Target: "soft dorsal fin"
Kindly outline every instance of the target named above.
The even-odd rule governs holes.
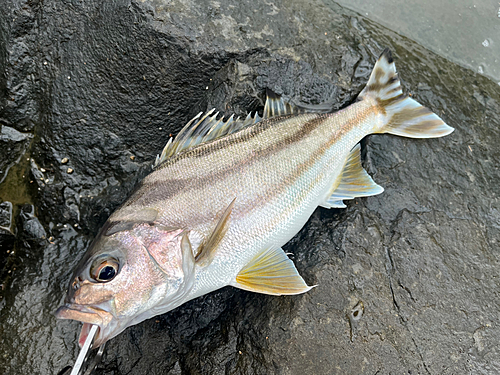
[[[195,257],[196,264],[200,266],[206,266],[210,264],[216,252],[217,247],[227,231],[230,217],[233,208],[236,200],[236,197],[225,210],[211,235],[207,239],[207,240],[200,244]]]
[[[278,116],[291,115],[295,115],[305,113],[326,113],[334,111],[334,104],[331,102],[326,102],[318,105],[306,104],[298,104],[287,101],[279,95],[275,93],[270,89],[266,89],[266,96],[267,96],[263,114],[263,119],[267,119]]]
[[[175,138],[170,138],[163,150],[161,155],[157,156],[154,167],[158,166],[164,161],[172,156],[181,152],[199,145],[225,136],[236,132],[248,126],[255,124],[261,120],[256,111],[253,116],[249,113],[245,119],[238,118],[234,119],[234,115],[224,122],[222,116],[218,118],[219,112],[214,114],[214,108],[202,116],[203,113],[201,112],[188,122]]]
[[[266,119],[278,116],[282,116],[286,115],[297,114],[304,112],[305,111],[291,103],[287,101],[280,96],[268,88],[266,91],[266,101],[263,114],[263,119]]]
[[[284,252],[281,248],[271,248],[263,251],[256,256],[240,271],[231,285],[246,290],[265,294],[276,295],[291,295],[300,294],[309,291],[312,287],[308,286],[298,272],[293,263]]]
[[[361,164],[360,146],[358,143],[351,151],[348,157],[341,173],[332,188],[333,192],[329,195],[321,206],[327,208],[342,208],[346,207],[342,201],[346,199],[353,199],[357,197],[373,196],[382,193],[384,189],[380,186],[376,184],[364,169]]]

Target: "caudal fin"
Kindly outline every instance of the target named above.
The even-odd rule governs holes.
[[[401,85],[391,53],[389,49],[385,49],[376,63],[366,86],[359,95],[360,99],[371,98],[375,99],[379,110],[385,117],[383,124],[375,133],[387,133],[414,138],[428,138],[441,137],[450,134],[454,129],[446,124],[440,117],[427,108],[421,105],[416,101],[403,94]]]

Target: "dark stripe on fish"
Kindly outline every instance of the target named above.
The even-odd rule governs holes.
[[[238,160],[222,169],[213,174],[188,179],[176,178],[147,183],[145,179],[143,185],[129,201],[129,205],[139,204],[143,207],[158,201],[166,200],[180,193],[186,194],[192,190],[199,189],[212,182],[226,178],[229,174],[233,173],[243,164],[252,164],[271,155],[282,151],[303,139],[313,131],[332,118],[332,114],[318,114],[316,117],[306,122],[293,134],[278,142],[274,143],[263,149],[257,151],[255,155],[245,160]],[[327,143],[319,148],[304,162],[296,167],[294,171],[278,186],[272,185],[273,195],[279,192],[284,188],[291,185],[291,180],[295,181],[319,158],[337,141],[354,127],[367,118],[374,111],[366,111],[357,117],[357,121],[350,121],[336,132],[332,131],[332,136]],[[166,163],[161,169],[165,169],[169,165],[185,158],[199,157],[199,153],[206,155],[237,143],[245,142],[273,126],[275,121],[269,121],[261,127],[252,128],[250,132],[236,133],[238,137],[224,138],[218,141],[214,151],[213,144],[198,147],[181,154],[170,163]]]
[[[233,172],[236,167],[235,163],[232,163],[223,169],[218,171],[215,175],[207,175],[196,178],[173,178],[166,180],[149,183],[147,177],[143,181],[140,188],[131,198],[128,202],[128,206],[141,200],[140,204],[146,206],[155,201],[164,199],[177,194],[181,191],[184,192],[191,186],[200,186],[209,183],[215,179],[222,179],[228,174]],[[255,126],[249,133],[245,132],[241,132],[235,133],[236,137],[226,137],[205,146],[197,147],[182,153],[174,157],[172,161],[167,160],[158,170],[162,170],[179,161],[187,158],[192,159],[199,158],[219,151],[229,146],[233,146],[239,143],[246,142],[267,130],[276,125],[277,120],[286,120],[295,116],[291,115],[269,120],[260,126]],[[256,150],[256,154],[243,161],[246,164],[281,151],[286,147],[291,146],[305,137],[330,118],[327,114],[318,114],[317,117],[305,122],[294,134],[268,146],[267,148],[260,150]],[[168,189],[160,189],[163,184],[170,185]],[[241,164],[242,160],[237,160],[236,163]],[[147,192],[141,188],[149,188]]]

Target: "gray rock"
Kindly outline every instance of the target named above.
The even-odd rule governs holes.
[[[19,132],[33,132],[32,173],[41,172],[46,180],[31,190],[39,220],[52,238],[35,253],[20,249],[17,260],[22,267],[13,272],[0,305],[0,372],[6,374],[31,373],[53,374],[76,360],[79,323],[56,320],[52,314],[62,300],[72,270],[106,217],[125,199],[139,179],[145,175],[171,133],[177,132],[196,112],[212,108],[239,115],[262,109],[266,87],[306,105],[332,101],[339,109],[354,101],[367,79],[376,57],[385,46],[392,48],[407,91],[457,129],[450,137],[422,141],[377,134],[362,141],[366,169],[386,190],[383,195],[351,201],[345,210],[318,209],[303,230],[285,247],[308,283],[319,285],[305,296],[271,297],[228,288],[194,300],[169,313],[136,325],[109,342],[97,374],[221,374],[375,374],[402,373],[443,374],[474,373],[495,374],[500,372],[498,309],[500,216],[499,185],[500,94],[496,83],[450,63],[414,43],[328,1],[246,2],[216,1],[72,2],[7,0],[0,18],[0,62],[4,62],[0,82],[3,119]]]
[[[0,203],[0,229],[12,233],[12,203],[7,201],[5,202]]]
[[[13,248],[15,240],[15,236],[13,232],[12,204],[12,203],[7,201],[0,203],[0,268],[4,269],[6,262],[7,258],[11,252]]]
[[[31,205],[26,205],[22,207],[19,217],[20,217],[20,238],[27,240],[45,240],[47,236],[46,232],[42,225],[39,221],[35,214],[35,208]]]
[[[0,184],[5,178],[9,170],[14,164],[18,162],[20,158],[24,153],[29,144],[31,134],[27,133],[22,133],[11,127],[0,124]]]

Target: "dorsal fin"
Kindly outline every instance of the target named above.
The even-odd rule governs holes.
[[[266,89],[266,101],[263,114],[263,119],[266,119],[278,116],[281,116],[293,114],[298,114],[304,112],[303,110],[291,103],[287,101],[280,96],[269,89]]]
[[[175,138],[170,138],[163,150],[161,154],[157,156],[153,167],[157,167],[167,159],[183,151],[199,145],[225,136],[257,123],[264,119],[268,119],[272,117],[310,112],[331,112],[333,108],[332,104],[328,103],[317,105],[294,104],[287,101],[269,89],[265,90],[267,96],[262,119],[256,111],[253,116],[249,113],[245,119],[235,118],[232,116],[227,120],[223,122],[223,117],[218,118],[219,111],[214,114],[215,108],[204,114],[201,112],[188,122],[181,130]]]
[[[305,113],[326,113],[334,111],[334,105],[332,102],[328,102],[317,105],[305,104],[298,104],[287,101],[279,95],[275,93],[270,89],[266,89],[266,96],[267,96],[263,114],[263,119],[267,119],[278,116],[291,115],[295,115]]]
[[[157,156],[154,167],[158,166],[164,161],[172,156],[181,152],[199,145],[225,136],[236,132],[248,126],[255,124],[261,120],[260,116],[255,112],[254,117],[249,113],[245,119],[238,118],[234,119],[234,114],[224,122],[222,117],[218,118],[219,112],[214,114],[214,108],[202,116],[203,113],[201,112],[188,122],[175,138],[170,138],[163,150],[161,155]]]

